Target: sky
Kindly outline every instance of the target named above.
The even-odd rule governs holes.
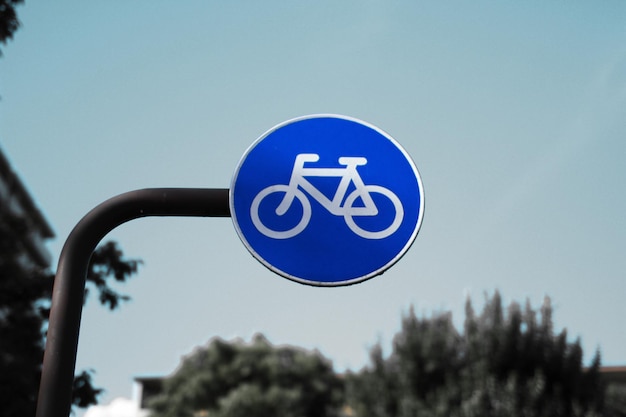
[[[316,349],[333,361],[336,370],[357,370],[368,363],[368,349],[379,341],[388,353],[403,316],[412,305],[421,317],[452,310],[455,322],[462,325],[465,300],[470,297],[478,311],[485,297],[499,290],[506,304],[515,301],[539,307],[546,295],[552,298],[556,330],[566,329],[571,342],[580,337],[587,363],[598,348],[606,365],[626,365],[626,302],[626,185],[626,3],[615,0],[601,2],[543,1],[325,1],[219,1],[45,2],[32,0],[17,8],[22,25],[0,57],[0,145],[57,233],[49,247],[56,263],[63,244],[74,225],[94,206],[122,192],[151,187],[229,188],[235,167],[248,147],[267,130],[284,121],[309,114],[330,113],[359,118],[387,132],[407,150],[420,173],[425,193],[425,213],[419,235],[405,256],[384,274],[355,286],[318,289],[292,282],[269,271],[249,254],[228,218],[146,218],[121,225],[104,239],[117,241],[128,257],[144,260],[138,275],[119,288],[133,299],[111,314],[91,298],[83,312],[76,370],[95,369],[95,383],[107,389],[101,403],[118,405],[131,395],[134,376],[166,375],[175,370],[182,357],[214,337],[248,339],[260,331],[273,343]],[[122,416],[102,407],[89,416]]]

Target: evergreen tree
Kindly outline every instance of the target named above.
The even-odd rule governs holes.
[[[371,365],[357,374],[349,372],[346,377],[346,386],[347,398],[351,400],[350,404],[357,416],[378,417],[390,417],[398,415],[398,400],[400,384],[397,377],[398,370],[392,360],[384,358],[381,344],[377,343],[370,351],[370,357]]]
[[[538,323],[536,313],[527,301],[524,311],[516,302],[504,310],[500,294],[496,292],[491,298],[487,298],[481,314],[477,317],[468,298],[465,309],[466,315],[462,334],[453,325],[451,314],[438,314],[428,318],[418,318],[412,308],[402,320],[401,330],[395,337],[391,354],[386,358],[382,357],[380,345],[372,351],[372,363],[359,373],[350,376],[348,391],[350,403],[358,417],[458,416],[498,417],[503,416],[551,417],[596,416],[604,411],[604,390],[599,376],[600,356],[597,352],[591,367],[583,368],[580,341],[568,342],[566,330],[554,335],[550,299],[546,298],[540,310]],[[381,380],[375,381],[375,375],[381,375]],[[380,381],[396,381],[392,385]]]

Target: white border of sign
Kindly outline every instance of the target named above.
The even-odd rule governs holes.
[[[424,190],[420,174],[413,160],[403,147],[392,137],[384,131],[377,127],[367,122],[353,117],[335,114],[312,114],[291,119],[283,122],[271,128],[262,135],[247,148],[237,165],[231,180],[231,185],[229,193],[229,203],[233,224],[240,239],[251,254],[260,262],[271,271],[288,279],[302,284],[320,287],[335,287],[352,285],[365,281],[381,274],[400,260],[412,245],[420,230],[424,214],[425,201],[424,194]],[[251,151],[263,140],[273,132],[289,124],[299,121],[317,118],[332,118],[341,119],[354,122],[368,127],[374,130],[392,142],[402,153],[410,165],[417,179],[419,190],[421,191],[419,213],[415,229],[411,235],[403,249],[392,259],[382,267],[370,273],[360,277],[344,281],[330,282],[326,282],[314,281],[294,276],[277,268],[268,262],[255,251],[249,244],[240,228],[238,223],[234,206],[235,183],[242,165]]]

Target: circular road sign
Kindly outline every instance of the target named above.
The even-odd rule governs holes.
[[[312,115],[289,120],[274,127],[263,135],[245,152],[234,173],[230,190],[231,215],[238,235],[252,255],[271,270],[291,280],[314,286],[342,286],[360,282],[382,273],[401,258],[413,242],[420,228],[424,211],[424,199],[422,183],[415,165],[405,150],[389,135],[371,124],[350,117],[335,115]]]

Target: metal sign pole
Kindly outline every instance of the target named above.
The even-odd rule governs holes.
[[[86,273],[91,255],[102,238],[120,224],[137,218],[153,216],[230,217],[229,189],[201,189],[158,188],[131,191],[112,198],[99,205],[82,218],[72,231],[66,241],[61,254],[54,284],[50,317],[37,405],[36,417],[67,417],[71,410],[71,396],[84,294]]]

